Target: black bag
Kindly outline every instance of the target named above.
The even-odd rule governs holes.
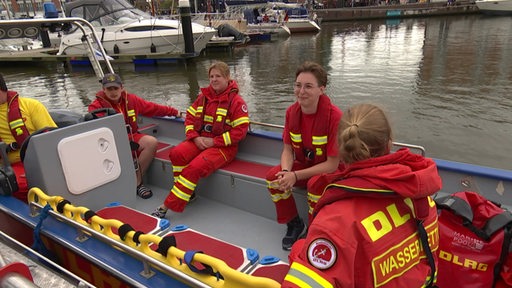
[[[0,167],[0,195],[6,196],[10,196],[14,193],[18,191],[18,185],[14,171],[11,166],[8,160],[6,150],[7,146],[4,142],[0,142],[0,152],[3,163]]]

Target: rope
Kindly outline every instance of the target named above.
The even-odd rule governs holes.
[[[41,211],[38,223],[34,229],[34,242],[32,248],[34,250],[51,259],[54,257],[53,253],[48,250],[45,246],[41,238],[40,231],[41,233],[41,228],[44,220],[48,217],[50,209],[51,211],[52,209],[51,207],[48,203]]]

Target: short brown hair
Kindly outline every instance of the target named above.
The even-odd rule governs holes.
[[[317,81],[319,86],[324,86],[324,88],[327,84],[327,73],[323,67],[317,63],[308,61],[306,61],[297,68],[295,75],[296,80],[300,73],[307,72],[308,72],[314,75]]]
[[[384,155],[389,152],[389,147],[392,136],[391,126],[383,110],[372,104],[359,104],[348,109],[343,115],[339,127],[338,139],[340,156],[344,162],[348,164],[367,159]]]

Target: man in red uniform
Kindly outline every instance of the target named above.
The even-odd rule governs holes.
[[[0,141],[4,142],[8,145],[7,154],[8,159],[16,175],[19,190],[13,195],[26,203],[27,197],[28,187],[23,164],[20,158],[20,153],[19,149],[26,138],[38,130],[50,127],[57,127],[44,105],[36,99],[19,97],[18,92],[9,90],[2,75],[0,73]]]
[[[282,248],[289,251],[292,245],[305,230],[305,225],[298,213],[292,191],[293,186],[307,187],[308,195],[309,214],[311,214],[323,190],[315,187],[320,184],[317,180],[322,173],[333,173],[340,164],[337,141],[337,129],[342,113],[330,100],[324,93],[327,85],[327,73],[318,63],[306,62],[296,70],[296,79],[294,85],[294,93],[297,101],[287,109],[283,134],[283,140],[284,144],[280,164],[270,169],[267,173],[266,178],[271,197],[276,206],[277,218],[278,223],[287,224],[287,232],[282,241]]]
[[[431,196],[441,188],[441,180],[433,160],[410,152],[406,147],[390,154],[391,145],[391,128],[382,110],[371,104],[356,105],[345,113],[340,123],[340,154],[347,167],[344,171],[339,174],[340,178],[328,186],[315,208],[313,220],[309,227],[307,237],[294,243],[289,259],[291,264],[290,269],[284,280],[282,287],[303,287],[303,283],[308,283],[312,287],[429,287],[435,280],[437,261],[436,251],[439,243],[436,206]]]
[[[192,105],[188,108],[185,123],[186,140],[171,149],[169,156],[173,165],[174,185],[163,204],[151,214],[157,217],[164,218],[168,209],[181,213],[192,197],[199,179],[206,177],[218,169],[231,162],[236,156],[238,149],[238,143],[245,138],[249,127],[249,117],[246,103],[238,93],[238,87],[236,82],[230,78],[229,67],[223,62],[216,62],[209,67],[210,86],[201,89],[201,93]]]
[[[130,140],[137,143],[136,155],[137,179],[137,185],[136,192],[139,197],[146,199],[152,197],[152,191],[143,185],[142,180],[144,175],[155,155],[158,142],[156,138],[152,136],[138,132],[137,116],[140,115],[151,117],[156,116],[170,116],[181,117],[180,112],[175,108],[147,101],[133,94],[129,94],[124,88],[121,78],[116,74],[106,74],[102,79],[102,90],[96,94],[96,98],[88,107],[89,112],[102,108],[112,108],[118,113],[122,113],[130,130]]]

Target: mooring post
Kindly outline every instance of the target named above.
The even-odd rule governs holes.
[[[185,54],[195,54],[194,47],[194,42],[192,30],[191,15],[190,4],[189,0],[179,0],[179,8],[183,33],[184,40],[185,46]]]

